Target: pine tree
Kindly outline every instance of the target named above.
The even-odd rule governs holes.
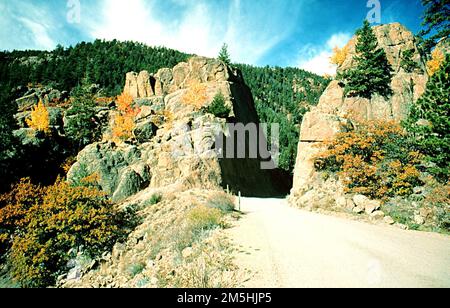
[[[426,28],[420,32],[419,35],[421,38],[420,43],[423,54],[427,54],[436,46],[440,39],[450,37],[450,0],[422,0],[422,4],[425,8],[422,25]],[[430,35],[431,33],[432,35],[426,38],[423,37]]]
[[[221,118],[225,118],[229,117],[231,110],[226,104],[225,98],[222,92],[218,92],[215,96],[211,105],[206,108],[206,111],[211,114],[212,114],[217,117]]]
[[[222,47],[219,53],[218,60],[222,61],[223,62],[227,65],[231,65],[231,61],[230,56],[228,50],[228,45],[225,43]]]
[[[420,69],[418,63],[413,60],[414,50],[415,49],[409,49],[411,50],[406,50],[402,52],[402,56],[400,66],[408,73],[412,73]]]
[[[433,167],[429,171],[444,181],[449,180],[450,170],[450,55],[448,55],[440,70],[433,75],[427,85],[426,91],[413,107],[407,125],[408,130],[412,132],[416,137],[418,149],[427,155],[429,161],[433,163]]]
[[[337,77],[342,82],[345,87],[345,96],[356,96],[371,99],[373,95],[377,93],[386,97],[391,94],[390,84],[392,79],[392,69],[388,61],[384,50],[378,47],[377,39],[368,21],[366,19],[362,28],[357,31],[358,39],[356,46],[356,55],[354,59],[356,62],[356,67],[339,74]]]
[[[66,114],[66,119],[64,128],[66,135],[73,143],[77,150],[81,150],[85,146],[97,140],[101,137],[101,130],[97,119],[95,110],[96,104],[91,94],[85,89],[78,89],[75,93],[71,106]]]
[[[13,116],[16,111],[16,107],[13,101],[9,86],[0,86],[0,110],[2,111],[0,114],[0,161],[8,157],[12,149],[12,133],[15,123]]]

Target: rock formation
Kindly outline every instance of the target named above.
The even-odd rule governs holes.
[[[220,61],[199,57],[193,57],[186,63],[180,63],[172,69],[161,69],[154,76],[144,72],[127,74],[124,91],[132,95],[136,105],[140,106],[140,112],[135,119],[136,124],[134,144],[117,145],[105,138],[104,142],[96,143],[85,148],[78,156],[78,160],[68,173],[68,180],[75,181],[83,176],[95,174],[99,177],[98,184],[116,201],[120,201],[147,187],[158,188],[176,184],[182,189],[200,188],[205,189],[216,189],[229,185],[233,191],[241,191],[244,195],[261,196],[269,196],[281,193],[283,185],[276,180],[274,172],[269,170],[261,170],[261,158],[222,159],[216,141],[218,136],[228,135],[227,122],[242,123],[259,123],[251,93],[238,71],[233,71]],[[230,109],[228,119],[219,118],[205,111],[219,92],[223,94],[226,104]],[[184,95],[200,84],[205,93],[200,109],[194,104],[186,103]]]
[[[152,78],[147,71],[143,71],[138,74],[134,72],[126,73],[126,82],[124,92],[130,94],[134,98],[149,97],[154,95],[154,92],[150,82],[154,80],[153,76]]]
[[[23,95],[19,98],[15,100],[18,107],[18,111],[21,112],[30,111],[34,106],[38,104],[40,99],[45,105],[48,105],[57,102],[62,102],[68,98],[68,93],[65,91],[60,92],[59,90],[54,89],[50,87],[39,87],[37,88],[31,88],[23,92],[22,91]]]
[[[344,91],[337,80],[332,81],[321,97],[318,105],[305,115],[301,127],[300,141],[298,147],[298,153],[294,175],[294,183],[290,198],[291,203],[297,206],[306,207],[316,206],[323,207],[334,207],[343,195],[343,187],[339,180],[333,179],[324,180],[320,174],[315,171],[313,159],[321,150],[320,144],[324,141],[332,139],[341,129],[343,124],[377,119],[401,121],[405,119],[412,104],[422,95],[425,90],[428,77],[425,71],[425,67],[417,48],[415,39],[412,33],[398,23],[374,27],[379,46],[383,48],[394,71],[391,87],[393,94],[389,99],[376,95],[370,100],[358,97],[344,97]],[[407,73],[400,66],[402,52],[406,50],[414,50],[413,58],[417,63],[420,69],[413,73]],[[343,64],[337,70],[344,71],[354,66],[356,36],[349,43],[349,52]]]
[[[150,75],[146,70],[139,73],[131,72],[126,75],[126,80],[124,92],[129,94],[134,98],[146,98],[154,96],[164,96],[176,92],[181,89],[185,89],[196,83],[207,83],[212,82],[219,86],[224,85],[231,81],[235,72],[231,72],[229,68],[224,65],[220,62],[215,60],[201,57],[192,57],[187,63],[183,62],[178,64],[172,69],[165,68],[161,69],[154,75]],[[240,78],[239,75],[234,77]]]

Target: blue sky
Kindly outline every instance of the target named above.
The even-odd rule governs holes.
[[[25,49],[52,49],[58,44],[65,46],[72,45],[82,41],[91,41],[97,38],[106,39],[133,40],[153,45],[170,47],[183,51],[212,57],[216,56],[222,44],[227,42],[233,61],[257,65],[297,66],[320,74],[331,73],[333,69],[328,62],[332,47],[345,45],[371,9],[366,7],[368,0],[96,0],[0,0],[0,50]],[[397,21],[402,23],[415,33],[420,29],[421,16],[423,9],[419,0],[379,0],[381,4],[381,23],[388,23]]]

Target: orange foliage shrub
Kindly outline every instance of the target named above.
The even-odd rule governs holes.
[[[31,119],[26,119],[26,122],[29,127],[35,130],[40,131],[47,133],[51,132],[49,127],[50,125],[49,113],[47,109],[42,102],[43,101],[39,101],[38,105],[35,107],[31,113]]]
[[[355,130],[338,134],[335,139],[326,144],[326,150],[315,159],[316,170],[337,172],[347,187],[347,192],[362,194],[375,198],[383,199],[391,196],[411,194],[414,187],[420,183],[417,166],[422,158],[421,154],[410,149],[406,134],[398,123],[386,121],[371,121],[359,125]]]
[[[195,83],[191,85],[190,86],[187,91],[184,95],[182,99],[182,102],[187,105],[191,105],[193,106],[198,110],[199,110],[203,107],[204,107],[207,102],[208,97],[206,92],[207,88],[206,84],[202,83]]]
[[[26,224],[25,216],[30,208],[40,201],[44,190],[40,187],[32,184],[29,178],[21,180],[14,186],[10,192],[0,195],[0,254],[2,254],[10,247],[12,236],[17,228],[23,228]]]
[[[135,119],[136,115],[140,112],[139,108],[133,108],[133,100],[132,96],[127,93],[122,93],[117,99],[117,105],[119,113],[114,119],[113,134],[114,139],[122,140],[126,140],[133,137],[133,131],[135,127]]]
[[[125,213],[117,212],[101,191],[89,186],[72,186],[59,178],[54,185],[44,188],[34,186],[27,180],[23,180],[8,194],[4,195],[0,200],[7,205],[1,209],[1,218],[0,225],[3,240],[5,233],[12,243],[11,250],[9,255],[13,277],[25,287],[44,287],[54,284],[58,275],[66,269],[66,264],[73,256],[68,255],[69,250],[83,247],[83,251],[86,255],[94,257],[110,249],[117,240],[123,240],[131,226]]]
[[[133,106],[133,98],[130,94],[126,93],[123,93],[117,97],[117,106],[118,110],[124,113],[130,113],[134,111]]]
[[[432,54],[432,58],[431,60],[427,62],[427,69],[430,76],[433,76],[440,68],[444,62],[445,60],[445,55],[442,50],[441,50],[437,48],[433,50]]]

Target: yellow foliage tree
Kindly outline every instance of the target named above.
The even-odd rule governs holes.
[[[121,140],[126,140],[132,137],[135,126],[134,118],[129,115],[127,115],[117,114],[114,120],[113,135],[113,136]]]
[[[42,102],[43,101],[39,101],[38,105],[35,107],[31,113],[31,119],[26,119],[26,122],[29,127],[35,130],[40,131],[47,133],[51,132],[49,127],[50,125],[49,113],[47,109]]]
[[[427,69],[430,76],[432,76],[438,71],[445,60],[445,55],[443,51],[437,48],[433,50],[432,54],[432,58],[431,60],[427,62]]]
[[[182,102],[187,105],[191,105],[195,107],[195,108],[199,110],[200,109],[206,104],[208,98],[207,93],[206,94],[207,89],[206,85],[203,83],[194,83],[189,87],[187,91],[184,95],[182,99]]]
[[[340,48],[336,46],[333,50],[333,54],[330,60],[331,60],[331,63],[340,66],[344,63],[345,59],[346,59],[349,52],[349,49],[348,45],[347,45],[342,48]]]
[[[126,140],[133,136],[133,131],[135,127],[135,116],[139,113],[139,109],[133,107],[133,100],[132,96],[127,93],[122,93],[117,99],[117,105],[119,113],[115,116],[114,120],[113,131],[113,139]]]

